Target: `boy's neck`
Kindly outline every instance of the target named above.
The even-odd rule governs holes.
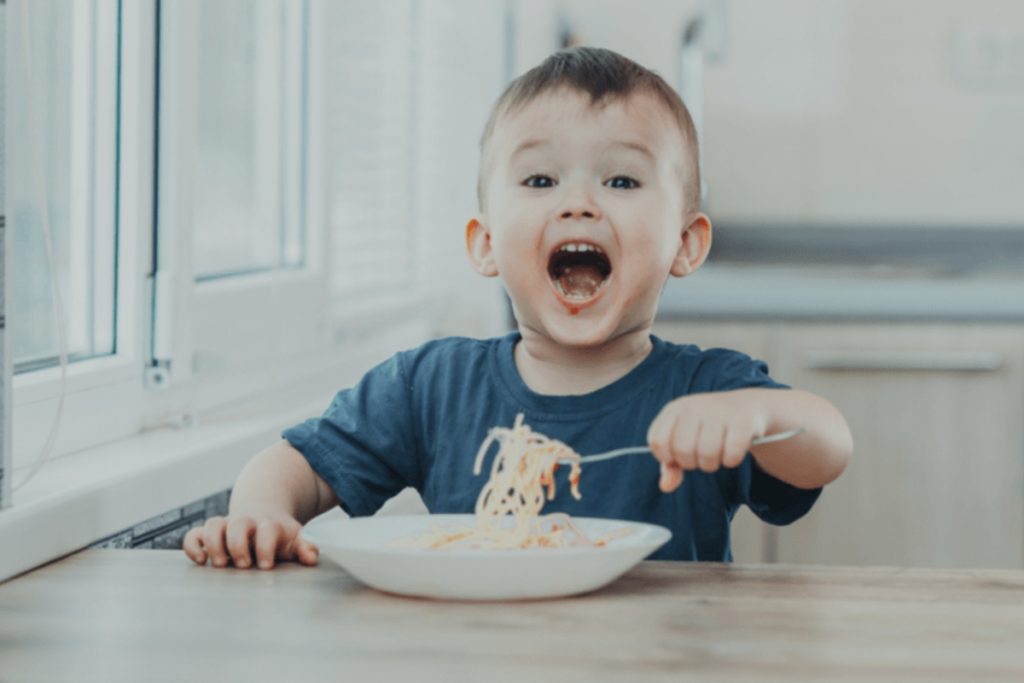
[[[579,348],[565,347],[530,330],[521,328],[522,340],[515,345],[514,356],[516,367],[523,381],[532,391],[544,395],[581,395],[593,392],[610,384],[625,376],[648,356],[653,348],[649,327],[644,327],[613,339],[598,347]]]

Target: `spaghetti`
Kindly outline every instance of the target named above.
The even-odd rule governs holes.
[[[478,450],[474,464],[474,475],[480,475],[485,456],[496,441],[500,447],[493,461],[489,479],[479,494],[475,508],[476,526],[466,529],[450,529],[436,528],[410,541],[418,546],[430,548],[456,548],[503,549],[578,546],[602,546],[612,539],[630,531],[622,529],[592,541],[563,512],[539,516],[545,501],[555,497],[555,473],[560,463],[567,461],[570,465],[569,480],[573,497],[579,500],[580,455],[564,443],[535,432],[523,423],[523,414],[519,413],[512,428],[496,427],[492,428]]]

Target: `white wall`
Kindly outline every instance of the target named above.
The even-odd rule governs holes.
[[[551,49],[561,16],[584,43],[615,49],[662,74],[673,86],[679,87],[679,46],[684,25],[705,7],[726,17],[721,60],[706,60],[704,96],[704,169],[712,218],[721,223],[893,224],[958,227],[1024,224],[1024,136],[1019,129],[1024,117],[1024,2],[1013,0],[767,0],[642,0],[626,3],[607,0],[517,0],[517,73],[533,65]]]
[[[890,224],[963,227],[1024,223],[1024,138],[1019,130],[1024,117],[1024,3],[1007,0],[783,0],[729,0],[724,60],[707,65],[705,154],[710,206],[717,219],[736,222],[793,221],[821,224]]]
[[[564,18],[574,35],[585,44],[596,45],[614,50],[657,72],[671,84],[677,87],[679,80],[678,57],[683,31],[688,22],[701,13],[703,0],[642,0],[631,2],[608,0],[563,0],[545,3],[547,12],[534,8],[519,13],[522,21],[530,21],[529,16],[542,17],[552,14],[557,22],[559,17]],[[536,63],[541,57],[531,51],[522,53],[523,57]],[[519,0],[518,5],[542,4],[534,0]],[[533,65],[526,62],[523,66]]]
[[[422,0],[419,11],[421,50],[419,73],[421,112],[418,135],[419,163],[417,197],[423,237],[421,262],[426,270],[422,278],[437,304],[436,316],[438,333],[444,335],[490,336],[507,330],[506,311],[499,281],[482,278],[471,269],[465,254],[464,228],[467,222],[477,212],[476,187],[478,160],[478,142],[491,107],[505,85],[505,49],[506,31],[504,3],[467,0]]]

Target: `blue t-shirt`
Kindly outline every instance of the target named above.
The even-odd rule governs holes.
[[[652,336],[653,349],[646,359],[624,377],[592,393],[578,396],[552,396],[535,393],[525,385],[514,364],[513,350],[520,337],[517,333],[493,339],[446,338],[398,354],[369,371],[355,387],[340,391],[322,417],[310,419],[282,433],[334,490],[344,510],[355,517],[372,514],[407,485],[417,489],[431,513],[471,513],[489,472],[489,460],[478,477],[472,473],[474,456],[492,426],[511,426],[520,411],[530,429],[563,442],[583,454],[646,444],[647,429],[660,410],[674,398],[696,393],[755,387],[787,388],[768,377],[766,364],[734,351],[673,344]],[[821,491],[793,487],[762,471],[749,454],[738,468],[709,473],[688,471],[679,489],[666,495],[658,487],[660,468],[653,456],[630,456],[584,467],[580,482],[581,501],[572,498],[564,469],[559,469],[556,498],[544,504],[544,512],[562,511],[573,516],[610,518],[653,523],[670,528],[674,536],[652,559],[731,561],[729,525],[740,504],[747,504],[759,518],[774,524],[787,524],[807,513]]]

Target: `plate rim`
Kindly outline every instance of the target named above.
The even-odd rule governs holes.
[[[383,519],[392,520],[405,519],[417,521],[434,517],[456,518],[467,520],[475,520],[475,513],[439,513],[426,515],[416,514],[352,517],[315,522],[311,521],[302,527],[301,536],[321,548],[325,546],[345,551],[387,555],[418,556],[433,558],[448,558],[465,556],[470,558],[499,557],[504,559],[529,557],[535,555],[546,557],[567,557],[612,551],[634,549],[650,546],[657,549],[669,542],[673,536],[672,530],[653,523],[611,518],[585,517],[570,517],[576,522],[612,522],[627,526],[639,527],[657,535],[643,542],[622,545],[616,541],[629,541],[629,536],[617,539],[605,547],[581,546],[541,548],[528,548],[484,549],[462,548],[439,549],[383,546],[372,548],[345,546],[315,538],[315,527],[323,525],[366,524]]]

